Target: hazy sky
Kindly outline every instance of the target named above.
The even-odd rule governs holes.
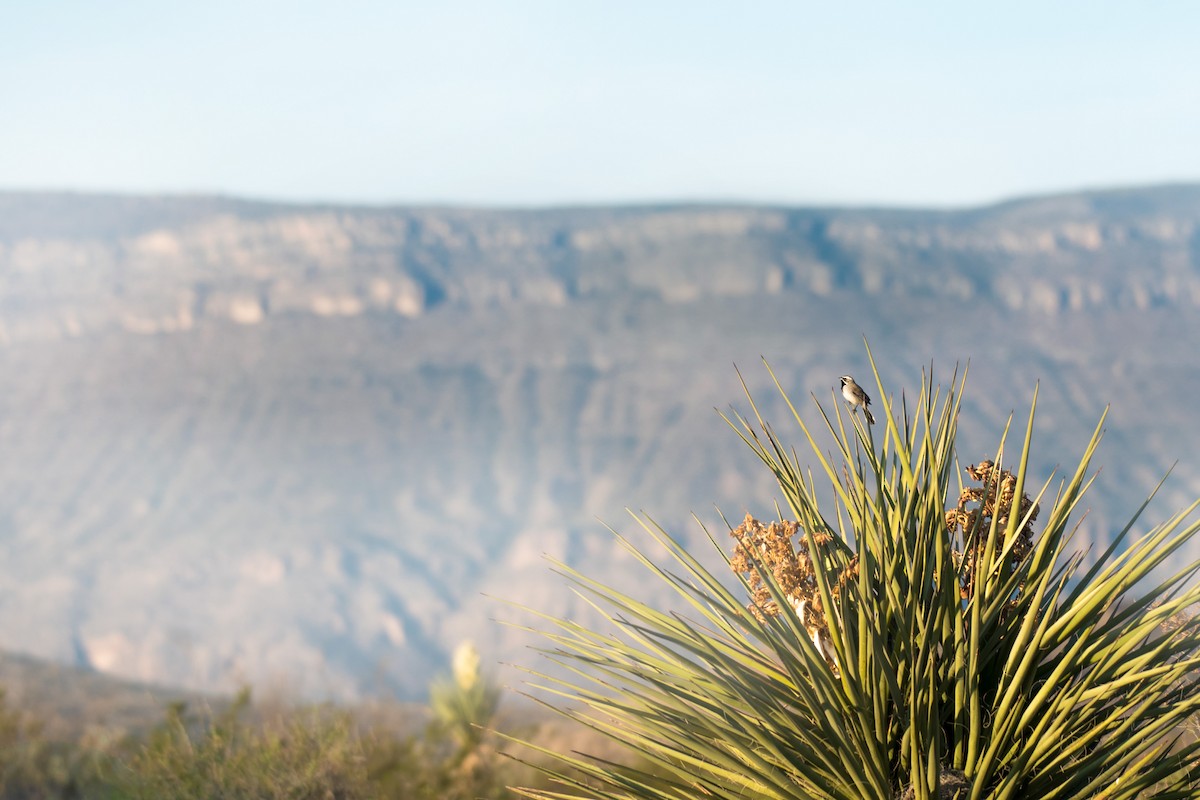
[[[1050,190],[1200,179],[1200,3],[1192,2],[891,2],[863,3],[533,0],[484,2],[257,1],[0,0],[0,189],[70,189],[133,192],[217,192],[289,200],[498,204],[726,199],[811,203],[964,204]]]

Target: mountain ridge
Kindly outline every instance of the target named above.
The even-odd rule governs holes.
[[[1185,461],[1197,449],[1184,405],[1152,388],[1168,374],[1174,396],[1200,392],[1200,368],[1191,356],[1200,302],[1200,189],[1199,185],[1043,197],[957,212],[723,206],[506,210],[293,206],[211,197],[186,213],[165,200],[88,196],[75,212],[44,197],[0,192],[0,441],[9,458],[0,467],[0,646],[137,679],[212,691],[283,682],[305,696],[420,695],[459,639],[472,638],[495,660],[528,664],[527,639],[490,619],[510,613],[486,594],[555,613],[590,614],[541,559],[544,552],[623,587],[641,589],[627,557],[596,518],[626,529],[625,508],[645,509],[674,532],[705,548],[691,511],[719,532],[714,502],[735,522],[745,511],[771,516],[774,487],[711,409],[746,403],[731,364],[737,364],[768,417],[784,426],[788,414],[758,362],[764,356],[801,405],[811,391],[829,409],[838,374],[870,375],[861,344],[866,336],[890,390],[912,389],[923,367],[971,363],[962,432],[963,459],[987,457],[1010,412],[1020,416],[1036,381],[1043,380],[1036,464],[1045,476],[1079,449],[1110,400],[1110,459],[1085,534],[1097,543],[1137,506],[1175,458],[1185,457],[1160,501],[1167,512],[1200,493],[1200,466]]]

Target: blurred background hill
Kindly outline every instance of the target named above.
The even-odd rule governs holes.
[[[0,647],[137,681],[208,691],[278,685],[308,698],[419,697],[460,639],[473,638],[491,661],[534,663],[524,634],[493,619],[522,619],[504,600],[560,614],[588,614],[541,557],[547,553],[617,587],[637,585],[636,567],[601,523],[631,529],[624,508],[643,509],[674,533],[702,542],[693,513],[721,535],[717,506],[730,517],[773,517],[773,487],[713,409],[745,406],[734,363],[781,431],[790,427],[759,358],[764,356],[806,412],[811,391],[828,406],[837,376],[851,372],[874,394],[862,342],[867,337],[889,390],[916,393],[923,366],[948,382],[956,363],[971,363],[959,451],[965,463],[989,457],[1011,411],[1023,419],[1035,381],[1041,388],[1036,461],[1045,476],[1076,456],[1107,403],[1113,406],[1080,544],[1103,545],[1177,459],[1180,463],[1146,520],[1158,519],[1200,493],[1199,435],[1193,422],[1200,381],[1200,185],[1163,186],[1033,197],[963,211],[699,204],[526,209],[281,204],[217,197],[0,192]]]

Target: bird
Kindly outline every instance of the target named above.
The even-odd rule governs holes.
[[[851,406],[853,410],[861,406],[868,424],[875,424],[875,420],[869,408],[871,402],[870,398],[861,387],[857,384],[852,376],[846,375],[840,377],[842,394],[844,398]]]

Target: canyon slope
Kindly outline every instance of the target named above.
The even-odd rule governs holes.
[[[1036,197],[964,210],[796,208],[715,204],[513,210],[293,205],[225,198],[0,193],[0,647],[135,680],[208,691],[267,685],[310,698],[419,697],[460,639],[473,639],[492,662],[539,667],[518,605],[587,620],[590,613],[544,556],[668,605],[606,526],[644,543],[626,509],[642,510],[716,564],[700,522],[723,538],[721,516],[773,518],[777,491],[715,409],[748,409],[735,366],[785,439],[801,440],[760,359],[766,359],[804,413],[817,420],[810,393],[830,408],[838,376],[851,372],[874,394],[864,336],[890,392],[914,394],[930,366],[944,383],[970,362],[959,448],[964,465],[991,456],[1010,413],[1023,425],[1035,383],[1041,387],[1033,458],[1040,478],[1073,466],[1099,416],[1112,404],[1079,546],[1104,544],[1178,461],[1142,528],[1200,495],[1200,435],[1194,422],[1200,375],[1200,186],[1181,185]]]

